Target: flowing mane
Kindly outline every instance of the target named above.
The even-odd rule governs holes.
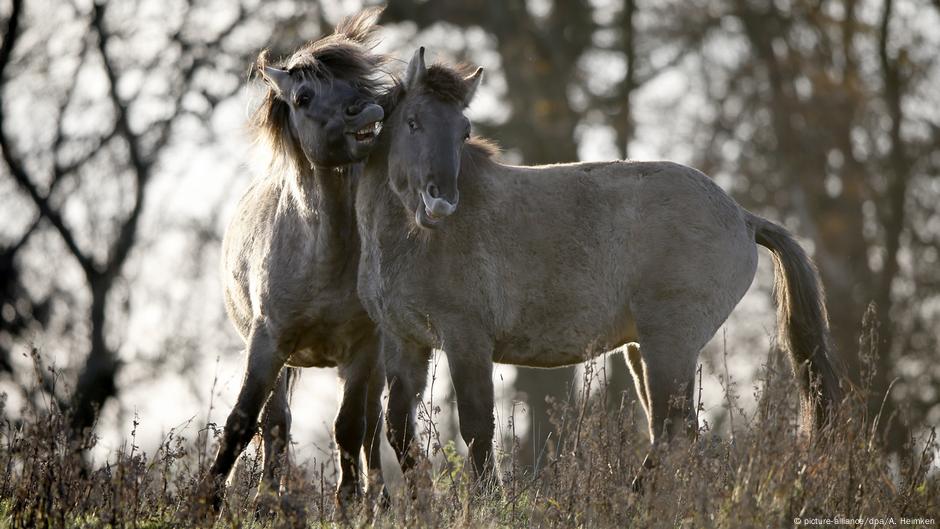
[[[462,164],[463,169],[462,174],[466,175],[471,174],[477,170],[481,165],[488,163],[495,163],[500,153],[500,147],[493,141],[484,137],[473,135],[467,142],[464,147],[463,153],[464,161],[469,161],[471,165]]]
[[[382,8],[372,8],[345,19],[338,24],[331,35],[305,44],[285,60],[270,62],[268,50],[261,51],[252,70],[259,75],[267,65],[290,71],[291,75],[317,83],[327,83],[337,78],[349,81],[377,97],[383,86],[380,67],[389,61],[386,55],[373,52],[379,27],[376,23]],[[257,141],[268,149],[272,157],[272,165],[281,165],[296,168],[306,165],[306,159],[291,129],[289,117],[290,113],[289,105],[278,97],[275,88],[268,86],[262,101],[251,117],[251,125]]]

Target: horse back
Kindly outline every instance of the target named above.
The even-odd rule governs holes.
[[[477,237],[475,244],[448,245],[452,248],[465,248],[468,254],[453,262],[472,262],[486,272],[469,279],[487,284],[486,312],[494,316],[498,339],[507,342],[507,349],[533,351],[533,358],[566,360],[565,354],[591,354],[590,349],[605,349],[636,339],[636,317],[643,317],[639,302],[667,298],[714,307],[716,314],[730,312],[751,282],[757,251],[742,209],[706,176],[690,168],[669,162],[604,162],[533,167],[494,166],[492,173],[467,186],[463,237]],[[512,364],[525,359],[507,359]]]

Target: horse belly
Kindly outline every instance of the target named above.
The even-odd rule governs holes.
[[[335,322],[323,319],[317,323],[310,322],[305,328],[304,332],[295,338],[293,349],[287,361],[287,365],[294,367],[335,367],[348,361],[351,354],[355,353],[356,348],[363,340],[375,335],[374,325],[363,313],[342,322]]]
[[[290,356],[285,364],[289,367],[306,368],[316,367],[319,368],[336,367],[337,363],[333,356],[326,350],[314,348],[305,348],[295,350]]]
[[[631,341],[636,341],[636,327],[628,307],[618,307],[611,310],[606,319],[595,313],[585,314],[556,321],[547,320],[531,326],[525,331],[519,330],[506,336],[496,344],[493,358],[494,362],[528,367],[549,368],[578,364],[601,355]]]
[[[301,336],[297,338],[286,364],[291,367],[335,367],[344,355],[344,345],[337,342],[336,338],[330,330],[318,325],[307,329]]]
[[[566,366],[578,364],[590,358],[590,355],[576,354],[577,348],[560,348],[552,346],[536,345],[527,340],[517,338],[500,344],[494,351],[493,359],[495,363],[527,367],[550,368]]]

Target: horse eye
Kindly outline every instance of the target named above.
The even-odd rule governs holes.
[[[411,131],[414,132],[417,127],[417,123],[415,119],[413,118],[408,118],[407,123]]]
[[[309,103],[311,99],[309,94],[304,93],[299,95],[296,98],[296,104],[300,106],[304,106],[308,104]]]

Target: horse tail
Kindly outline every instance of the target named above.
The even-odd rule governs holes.
[[[824,293],[817,269],[798,242],[785,228],[761,217],[748,213],[748,222],[754,227],[756,243],[770,250],[773,257],[775,273],[774,292],[777,311],[777,342],[788,351],[800,395],[800,434],[810,436],[823,427],[829,419],[831,411],[842,399],[839,379],[829,357],[833,354]]]

